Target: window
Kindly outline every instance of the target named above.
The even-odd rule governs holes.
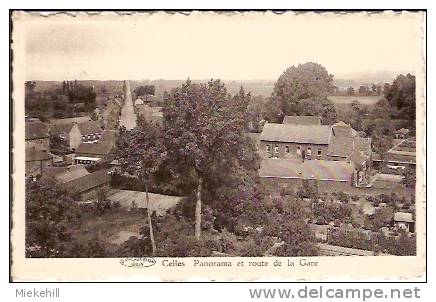
[[[274,148],[273,158],[278,158],[279,152],[279,147],[277,144]]]
[[[266,151],[269,152],[271,151],[270,146],[271,145],[266,145]]]
[[[285,146],[285,152],[287,153],[291,152],[289,150],[289,146]]]
[[[319,156],[323,155],[322,154],[322,150],[320,149],[318,149],[317,154]]]
[[[301,146],[299,146],[301,145],[297,146],[297,154],[301,155]]]
[[[309,146],[307,149],[306,155],[307,153],[307,156],[311,156],[311,149]]]

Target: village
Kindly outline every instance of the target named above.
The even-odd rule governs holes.
[[[409,255],[416,252],[415,231],[415,202],[416,138],[412,127],[398,126],[382,137],[389,137],[390,145],[380,150],[380,138],[368,136],[368,132],[353,128],[350,121],[339,120],[339,114],[330,121],[322,111],[283,116],[280,120],[267,118],[270,113],[256,112],[256,118],[249,119],[241,135],[253,149],[251,156],[258,165],[252,168],[254,193],[244,199],[245,204],[235,206],[239,212],[228,218],[225,213],[218,214],[213,199],[199,211],[203,217],[195,234],[202,232],[208,238],[204,244],[191,249],[188,242],[183,242],[184,252],[177,241],[177,233],[192,229],[194,222],[179,217],[194,215],[186,204],[194,204],[192,194],[204,195],[200,185],[196,194],[186,183],[176,184],[160,170],[148,173],[145,188],[132,171],[125,169],[130,155],[123,154],[122,147],[130,148],[128,134],[152,131],[150,127],[162,128],[173,122],[163,99],[169,91],[162,92],[158,97],[154,86],[136,84],[133,88],[130,80],[116,82],[111,88],[83,82],[66,81],[53,84],[56,90],[52,100],[62,100],[64,106],[49,117],[36,114],[25,115],[25,145],[26,197],[42,188],[33,184],[46,181],[52,181],[79,210],[80,224],[68,237],[74,236],[97,245],[91,249],[84,244],[71,248],[81,255],[80,249],[88,256],[141,256],[145,254],[177,256],[202,255],[222,256],[231,255],[254,256],[278,255],[282,256],[343,255]],[[27,243],[26,252],[29,257],[54,256],[64,253],[66,245],[54,243],[44,249],[36,241]],[[293,240],[282,234],[294,227],[302,231],[301,250],[292,250]],[[28,98],[36,99],[46,92],[38,92],[38,82],[27,82]],[[85,91],[93,101],[71,100],[76,95],[80,97],[80,89]],[[267,215],[269,223],[264,223],[255,215]],[[370,109],[360,110],[358,116],[369,116]],[[212,178],[202,189],[207,191],[214,182]],[[213,192],[219,196],[235,196],[230,193]],[[156,145],[141,141],[146,146],[157,149]],[[153,245],[145,248],[143,244],[151,239]],[[61,115],[61,110],[70,112],[67,118]],[[280,226],[273,226],[274,222],[287,221]],[[189,80],[180,89],[193,85]],[[374,94],[382,94],[375,87]],[[255,205],[260,199],[262,206]],[[242,89],[239,95],[246,96]]]

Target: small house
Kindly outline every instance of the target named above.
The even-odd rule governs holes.
[[[411,213],[401,212],[396,212],[394,215],[394,223],[396,227],[406,230],[407,232],[414,233],[415,231],[415,222]]]

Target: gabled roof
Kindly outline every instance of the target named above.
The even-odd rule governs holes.
[[[78,126],[81,135],[86,135],[98,133],[102,133],[103,131],[99,126],[97,122],[93,121],[88,121],[90,122],[79,123]]]
[[[319,116],[285,116],[283,120],[283,124],[287,124],[306,125],[321,125],[321,120]]]
[[[84,176],[77,179],[72,180],[63,184],[64,189],[68,191],[69,193],[74,194],[81,193],[99,186],[110,182],[110,176],[107,169],[102,169]]]
[[[135,105],[144,105],[144,101],[139,97],[135,100],[134,104],[135,102]]]
[[[25,139],[28,140],[36,139],[45,138],[49,137],[48,125],[40,121],[29,121],[25,123]]]
[[[353,137],[357,135],[357,132],[353,129],[352,129],[350,125],[347,124],[342,121],[340,121],[338,122],[332,126],[333,135],[338,136]]]
[[[259,172],[260,177],[267,178],[313,179],[320,180],[346,181],[350,181],[353,170],[351,165],[344,161],[311,160],[305,160],[304,162],[300,159],[281,159],[269,158],[263,160]]]
[[[73,166],[66,167],[66,169],[55,174],[54,177],[57,180],[62,183],[64,183],[80,178],[89,174],[90,174],[83,165],[75,165]]]
[[[262,132],[260,138],[261,141],[289,142],[298,143],[321,144],[327,145],[329,143],[331,131],[331,127],[323,125],[306,125],[284,124],[280,124],[268,123],[265,124]]]
[[[49,153],[39,150],[33,146],[26,146],[25,151],[25,160],[26,162],[37,161],[43,161],[50,160],[52,159],[52,155]]]

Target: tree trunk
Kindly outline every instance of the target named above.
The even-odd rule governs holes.
[[[197,189],[197,196],[195,212],[195,236],[198,241],[201,237],[201,197],[202,183],[202,179],[203,178],[199,177],[199,181]]]
[[[153,230],[151,216],[149,205],[149,198],[148,189],[148,185],[146,182],[145,186],[146,190],[146,198],[147,214],[149,229],[150,237],[152,248],[152,254],[155,255],[156,251],[156,245],[155,243]]]

